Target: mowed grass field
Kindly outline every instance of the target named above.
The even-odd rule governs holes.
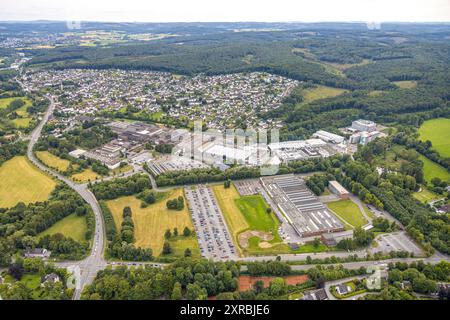
[[[412,193],[413,197],[424,203],[427,203],[428,201],[436,199],[440,197],[438,194],[436,194],[429,190],[423,187],[422,186],[422,190],[420,192],[416,192]]]
[[[283,242],[278,232],[279,222],[272,211],[269,215],[266,211],[267,205],[265,201],[260,195],[246,196],[240,196],[233,184],[230,188],[224,188],[223,185],[215,185],[212,188],[237,248],[245,255],[272,255],[290,253],[300,253],[326,251],[328,248],[322,244],[317,247],[308,244],[301,246],[296,250],[292,250],[287,244]],[[249,239],[247,248],[242,248],[239,244],[238,238],[240,234],[248,230],[271,232],[274,237],[269,241],[270,247],[261,248],[259,244],[263,241],[258,237],[254,236]]]
[[[416,87],[417,85],[417,81],[411,81],[405,80],[407,81],[393,81],[393,85],[394,84],[398,87],[402,89],[411,89]]]
[[[361,212],[359,208],[353,201],[349,200],[341,200],[333,202],[327,203],[327,206],[334,212],[343,220],[353,228],[361,227],[369,222],[365,218]]]
[[[233,184],[230,188],[226,188],[222,185],[216,185],[212,187],[215,196],[222,211],[225,220],[236,243],[237,243],[237,235],[241,232],[250,228],[250,226],[247,222],[244,216],[237,206],[235,201],[240,198],[240,196]]]
[[[47,200],[57,183],[30,163],[23,155],[9,160],[0,166],[0,207],[11,207],[20,202],[29,203]]]
[[[258,230],[272,233],[278,235],[277,229],[280,223],[272,213],[268,214],[266,210],[268,206],[260,195],[252,195],[250,196],[244,196],[239,198],[235,200],[237,206],[240,210],[244,216],[251,230]]]
[[[431,182],[431,180],[435,177],[437,177],[444,181],[450,181],[450,172],[445,169],[445,168],[434,162],[422,155],[419,155],[419,159],[424,163],[423,168],[424,178],[427,182]]]
[[[47,151],[37,151],[36,154],[37,158],[41,161],[47,166],[58,170],[62,172],[65,172],[68,168],[70,164],[70,161],[63,159],[60,158],[54,155]]]
[[[437,151],[443,157],[450,157],[450,119],[444,118],[439,118],[426,121],[421,125],[419,129],[420,139],[424,141],[428,140],[432,142],[432,148]]]
[[[55,234],[60,233],[67,237],[69,237],[77,241],[81,242],[85,241],[85,234],[87,230],[86,218],[84,216],[80,217],[75,214],[72,214],[59,221],[49,228],[43,232],[38,235],[39,238],[47,235],[51,235]]]
[[[301,103],[308,103],[317,100],[333,97],[340,95],[346,92],[347,92],[347,90],[325,86],[320,86],[320,85],[315,88],[306,89],[302,91],[302,94],[305,100]]]
[[[164,236],[165,230],[170,229],[172,233],[174,228],[177,228],[180,235],[182,234],[184,228],[187,227],[193,231],[194,229],[188,208],[186,203],[183,210],[179,211],[166,209],[166,201],[183,195],[183,189],[176,189],[168,192],[165,197],[150,205],[146,208],[141,208],[141,201],[133,196],[129,196],[107,201],[107,204],[114,218],[117,229],[119,231],[123,218],[123,208],[129,206],[132,211],[132,218],[135,225],[135,241],[134,245],[137,247],[152,248],[154,257],[161,254],[163,245],[165,240]],[[184,254],[184,249],[189,247],[194,255],[199,256],[199,248],[196,237],[179,237],[170,241],[175,253]]]

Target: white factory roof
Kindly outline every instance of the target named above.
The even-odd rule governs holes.
[[[304,148],[310,146],[318,147],[321,146],[326,145],[326,142],[320,139],[309,139],[307,140],[303,140],[287,141],[269,144],[269,148],[273,151],[281,149],[297,149]]]
[[[247,156],[245,151],[240,149],[228,147],[222,145],[218,145],[216,144],[210,148],[205,151],[206,154],[217,156],[224,156],[228,159],[244,160],[248,157]]]

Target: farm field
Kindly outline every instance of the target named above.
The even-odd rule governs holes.
[[[438,195],[427,189],[423,187],[421,191],[412,193],[413,197],[424,203],[426,203],[431,200],[433,200],[439,198],[439,195]]]
[[[32,165],[24,156],[18,156],[4,163],[0,168],[0,181],[2,182],[0,185],[0,207],[11,207],[15,205],[19,202],[23,202],[27,204],[39,201],[46,201],[57,184],[55,181]]]
[[[120,226],[123,219],[122,213],[124,207],[129,206],[132,211],[132,218],[135,225],[135,241],[134,245],[137,247],[152,248],[154,256],[160,256],[164,242],[164,233],[168,228],[173,232],[174,227],[178,229],[180,235],[185,227],[194,230],[187,204],[182,211],[168,210],[166,206],[166,201],[183,195],[183,189],[176,189],[170,191],[161,199],[145,208],[141,208],[141,201],[133,196],[129,196],[107,201],[107,204],[114,218],[117,229],[120,230]],[[180,237],[170,241],[174,250],[173,256],[178,253],[184,254],[184,249],[189,246],[194,256],[199,254],[199,247],[195,236],[187,238]]]
[[[57,169],[58,171],[65,172],[68,168],[70,164],[70,161],[63,159],[60,158],[54,155],[47,151],[37,151],[36,154],[37,158],[41,161],[47,166],[54,169]]]
[[[302,94],[305,100],[301,103],[308,103],[317,100],[333,97],[343,94],[343,93],[347,92],[347,90],[325,86],[320,85],[315,88],[306,89],[302,91]]]
[[[398,87],[402,89],[411,89],[416,87],[417,85],[417,81],[393,81],[393,85],[394,84]]]
[[[443,157],[450,157],[450,119],[444,118],[439,118],[426,121],[421,125],[419,129],[420,139],[424,141],[428,140],[432,142],[432,148],[437,151]]]
[[[93,170],[89,168],[79,173],[77,173],[71,176],[71,178],[73,181],[82,183],[90,181],[94,181],[101,178],[101,176],[93,171],[91,171]]]
[[[343,220],[353,228],[360,227],[368,223],[367,221],[361,212],[359,208],[353,201],[349,200],[338,200],[340,201],[331,202],[326,205]]]
[[[445,168],[434,162],[422,155],[419,155],[419,159],[423,162],[423,166],[424,178],[427,182],[431,182],[431,178],[437,177],[444,181],[450,181],[450,172],[445,169]]]
[[[85,241],[85,234],[87,230],[86,218],[83,216],[77,216],[76,214],[72,214],[59,221],[49,228],[38,235],[38,237],[60,233],[67,237],[69,237],[79,242]]]

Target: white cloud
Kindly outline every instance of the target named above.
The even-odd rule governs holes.
[[[450,0],[444,0],[275,0],[126,0],[76,0],[71,1],[55,0],[1,0],[0,7],[0,20],[35,20],[39,19],[60,20],[76,19],[102,21],[134,21],[151,22],[196,21],[304,21],[308,22],[317,21],[450,21]]]

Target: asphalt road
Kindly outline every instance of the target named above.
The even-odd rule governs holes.
[[[83,260],[71,263],[71,266],[75,267],[79,267],[81,278],[75,290],[74,299],[79,299],[84,286],[92,282],[98,271],[102,269],[106,266],[106,262],[104,259],[104,252],[105,248],[104,243],[104,223],[102,214],[98,203],[95,197],[85,184],[77,184],[66,177],[47,167],[40,162],[33,154],[33,148],[41,135],[42,130],[52,114],[55,106],[54,98],[49,95],[50,105],[38,126],[33,131],[30,136],[30,141],[28,145],[27,154],[28,158],[41,170],[47,172],[65,183],[79,194],[91,207],[94,213],[96,222],[95,232],[90,255]]]

